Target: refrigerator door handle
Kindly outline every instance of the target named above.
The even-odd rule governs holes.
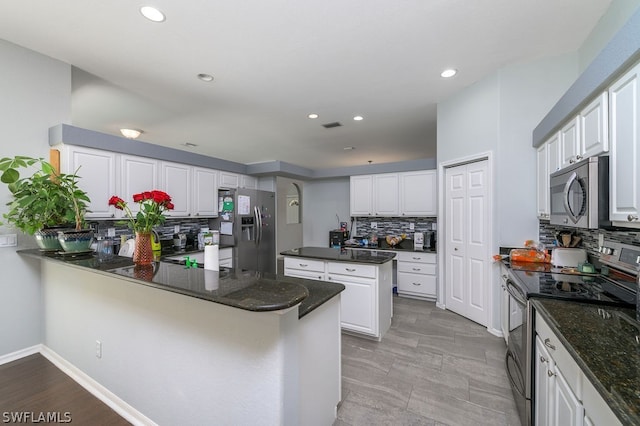
[[[255,232],[255,236],[256,246],[260,246],[262,228],[261,223],[261,218],[258,206],[254,206],[254,210],[255,226],[256,227]]]

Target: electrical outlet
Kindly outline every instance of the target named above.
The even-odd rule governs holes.
[[[377,229],[377,222],[371,222],[371,228],[373,229]]]
[[[115,237],[116,233],[116,229],[113,227],[107,229],[107,237]]]
[[[415,229],[415,225],[412,221],[410,224],[409,222],[409,229],[410,231],[414,231]]]
[[[102,345],[101,341],[97,340],[96,339],[96,344],[95,348],[96,352],[96,357],[100,359],[101,357],[102,359]]]
[[[598,246],[600,247],[604,246],[604,234],[598,234]]]
[[[438,230],[437,229],[437,223],[435,222],[434,221],[431,225],[431,229],[434,231]]]
[[[174,233],[179,233],[180,231],[180,225],[175,225],[174,228]]]

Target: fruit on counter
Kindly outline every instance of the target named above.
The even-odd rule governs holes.
[[[386,239],[387,244],[390,246],[394,246],[398,244],[404,239],[406,238],[406,234],[402,234],[399,236],[395,236],[387,235],[385,239]]]

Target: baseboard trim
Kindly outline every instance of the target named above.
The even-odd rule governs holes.
[[[25,357],[31,355],[41,352],[42,345],[38,344],[31,347],[26,348],[4,355],[0,356],[0,365],[2,365]]]
[[[40,353],[66,374],[93,395],[115,411],[126,420],[134,425],[147,426],[157,426],[157,424],[113,393],[82,371],[67,361],[45,345],[40,345]]]
[[[492,327],[487,327],[487,331],[491,334],[497,337],[504,337],[502,330],[499,330]]]

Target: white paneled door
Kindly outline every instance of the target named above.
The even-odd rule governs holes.
[[[484,160],[445,169],[445,213],[446,217],[445,254],[445,278],[446,308],[486,326],[488,322],[487,315],[487,307],[490,287],[488,283],[489,251],[488,215],[490,211],[488,185],[488,161]]]

